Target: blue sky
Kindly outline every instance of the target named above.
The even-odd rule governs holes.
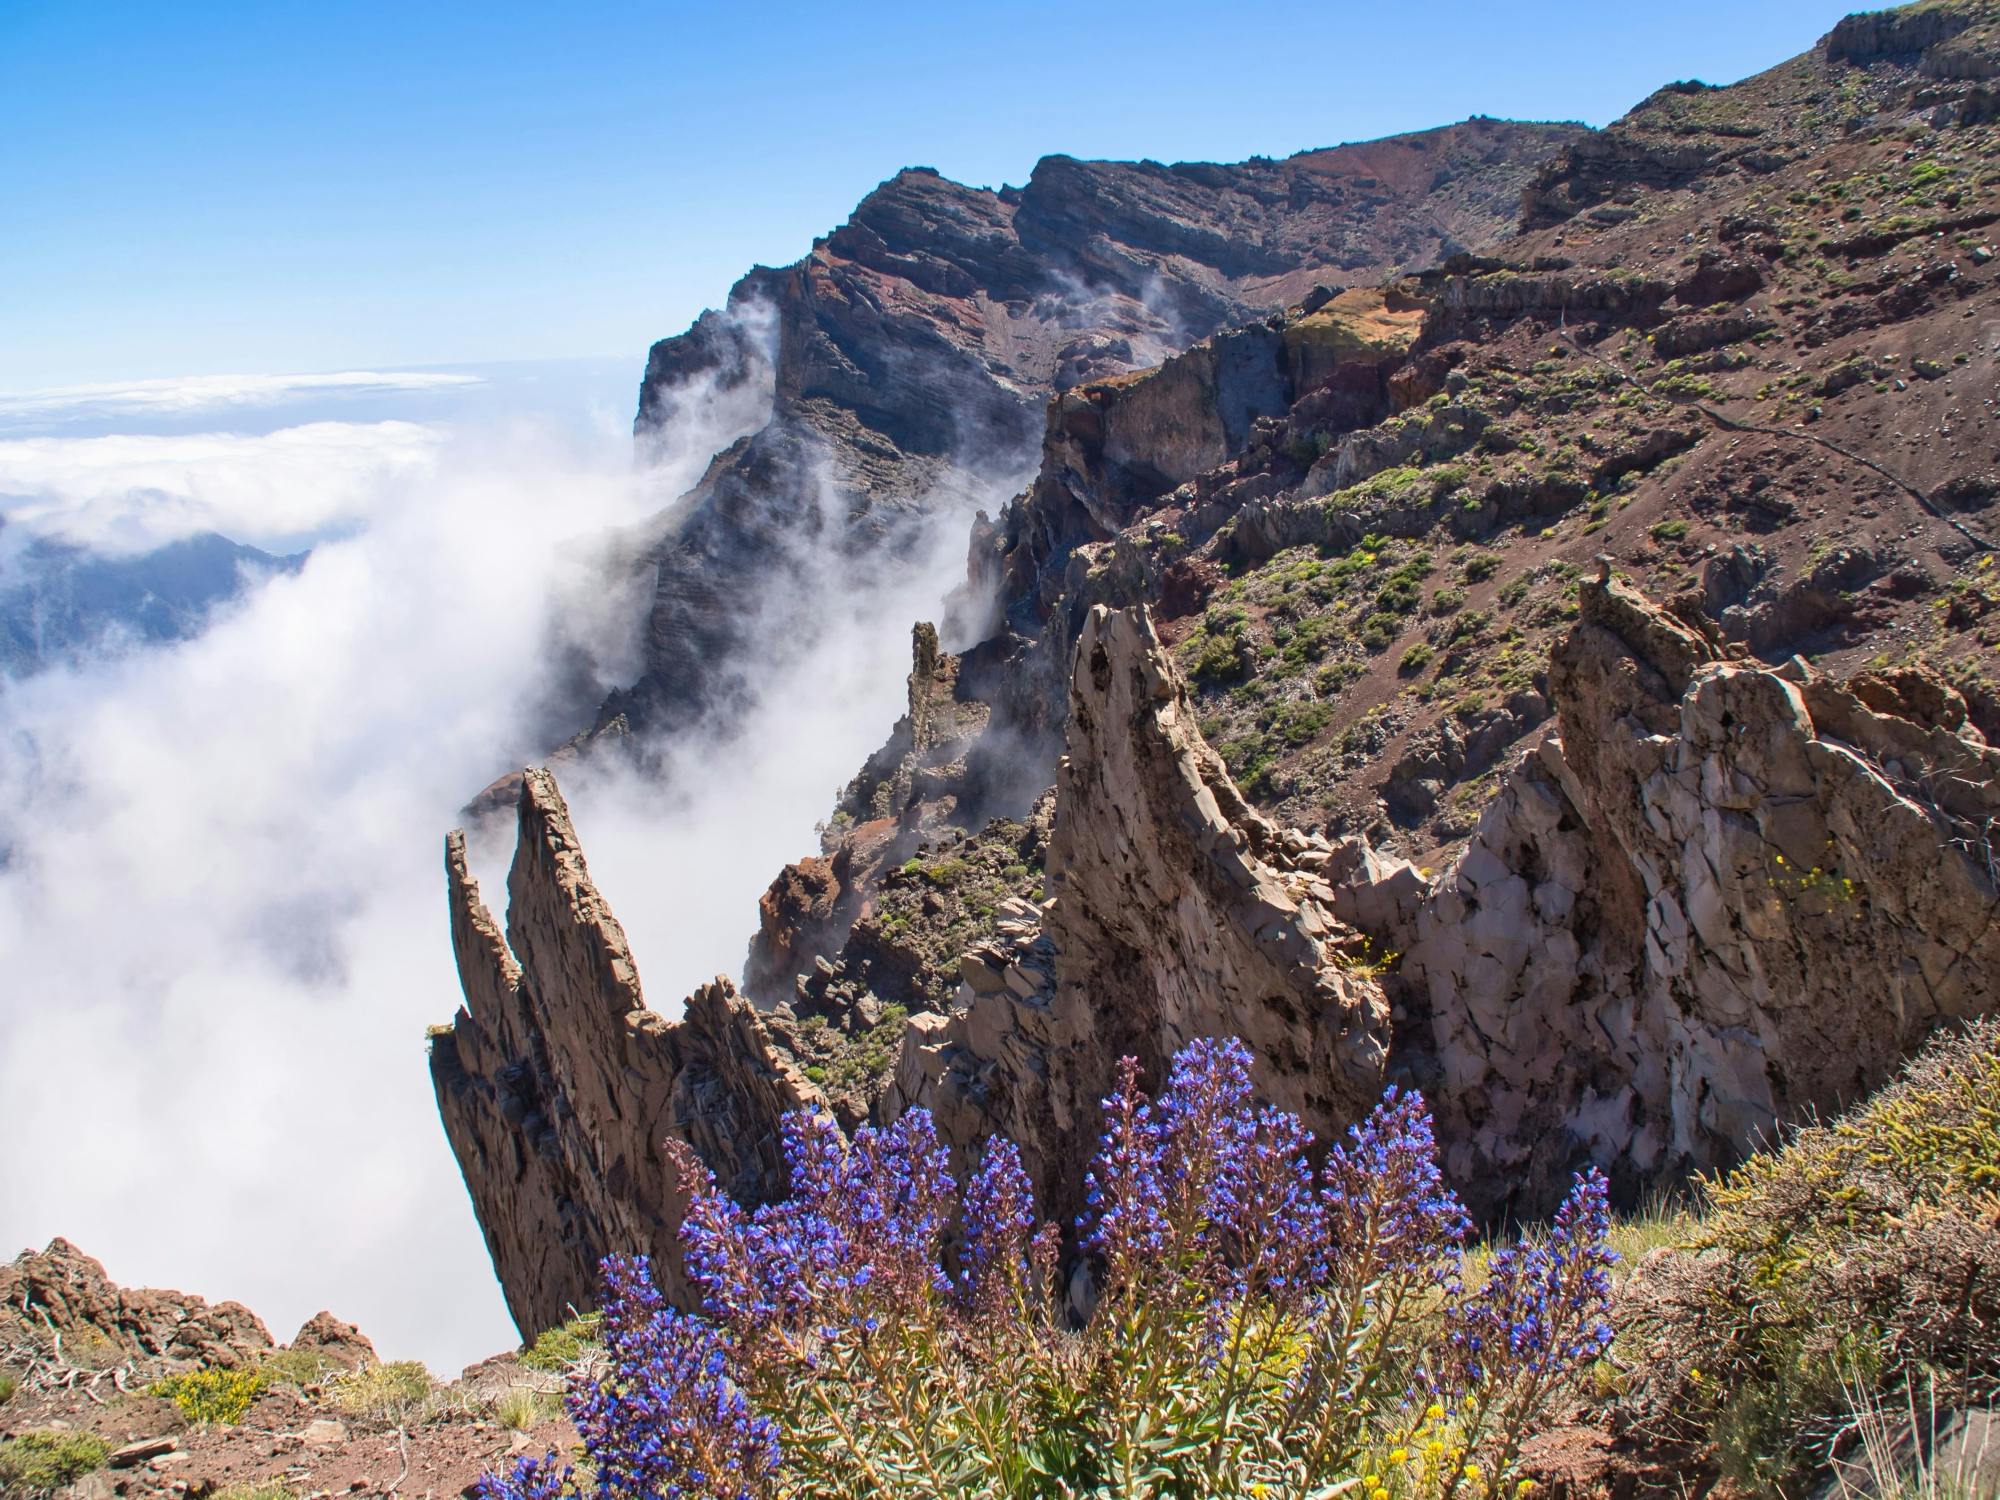
[[[1729,82],[1802,50],[1851,7],[1847,0],[1693,0],[1668,6],[1579,0],[1184,4],[633,4],[352,0],[150,3],[0,0],[0,388],[224,371],[290,371],[578,356],[642,359],[648,341],[681,328],[752,263],[792,261],[874,184],[905,164],[928,164],[966,182],[1022,182],[1040,154],[1230,160],[1421,128],[1474,114],[1606,122],[1659,84],[1682,76]]]

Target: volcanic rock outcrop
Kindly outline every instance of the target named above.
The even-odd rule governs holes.
[[[1257,1053],[1259,1089],[1325,1135],[1361,1116],[1382,1090],[1389,1014],[1379,987],[1355,962],[1363,941],[1329,915],[1333,892],[1314,873],[1329,846],[1276,827],[1248,806],[1195,726],[1182,682],[1141,608],[1117,613],[1099,606],[1087,621],[1075,658],[1068,747],[1059,775],[1049,865],[1051,890],[1038,932],[1019,931],[1008,951],[972,951],[963,962],[967,1004],[953,1015],[916,1018],[908,1031],[884,1114],[920,1104],[933,1110],[945,1138],[969,1155],[993,1133],[1014,1139],[1050,1210],[1065,1222],[1079,1205],[1077,1164],[1089,1158],[1102,1125],[1098,1102],[1110,1091],[1118,1058],[1134,1055],[1153,1078],[1186,1042],[1200,1036],[1240,1034]]]
[[[134,1373],[142,1380],[183,1369],[248,1367],[276,1348],[267,1327],[250,1309],[234,1301],[210,1303],[201,1297],[170,1290],[123,1287],[111,1281],[102,1264],[65,1239],[56,1238],[40,1251],[27,1250],[0,1266],[0,1365],[27,1372],[35,1381],[58,1373],[74,1380],[88,1374],[121,1380]],[[356,1328],[322,1311],[306,1322],[289,1348],[315,1350],[330,1362],[351,1366],[376,1362],[372,1343]]]
[[[1716,643],[1616,583],[1584,583],[1581,616],[1550,665],[1558,731],[1524,756],[1488,807],[1468,847],[1426,892],[1407,864],[1367,863],[1360,880],[1382,890],[1344,892],[1339,907],[1406,953],[1401,972],[1428,1010],[1448,1167],[1488,1208],[1543,1209],[1580,1155],[1621,1171],[1630,1183],[1728,1164],[1811,1113],[1831,1114],[1881,1084],[1934,1028],[2000,1007],[2000,894],[1992,833],[2000,814],[2000,753],[1985,744],[1952,688],[1926,673],[1864,674],[1844,686],[1800,663],[1777,671],[1725,657]]]
[[[674,1238],[683,1200],[660,1152],[669,1135],[692,1145],[736,1197],[756,1202],[784,1186],[775,1125],[780,1114],[818,1097],[730,981],[720,978],[688,998],[682,1019],[671,1022],[646,1006],[623,931],[592,883],[560,792],[546,770],[530,770],[523,779],[506,937],[483,904],[467,866],[463,834],[448,837],[446,855],[453,938],[466,1005],[431,1037],[431,1072],[445,1129],[459,1160],[516,1325],[531,1335],[594,1303],[599,1259],[611,1252],[653,1252],[670,1291],[683,1293]]]

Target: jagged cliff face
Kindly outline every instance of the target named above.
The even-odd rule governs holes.
[[[1628,1185],[1726,1164],[1809,1114],[1830,1114],[1879,1085],[1934,1027],[1991,1011],[2000,1001],[1992,831],[2000,757],[1967,722],[1962,698],[1928,673],[1863,674],[1844,686],[1798,663],[1775,672],[1725,655],[1715,642],[1615,584],[1585,584],[1581,616],[1550,664],[1558,727],[1511,767],[1463,854],[1433,882],[1403,863],[1370,862],[1336,906],[1407,951],[1400,971],[1431,1031],[1412,1043],[1443,1111],[1450,1168],[1488,1211],[1546,1203],[1580,1152],[1624,1172]]]
[[[1345,1123],[1391,1080],[1428,1091],[1455,1186],[1485,1213],[1536,1214],[1583,1161],[1609,1168],[1621,1193],[1727,1160],[1875,1085],[1932,1027],[1995,1008],[1993,768],[2000,698],[1983,665],[2000,641],[1989,506],[2000,490],[1996,130],[1991,6],[1948,3],[1845,24],[1810,54],[1730,89],[1675,85],[1534,172],[1519,234],[1421,274],[1309,293],[1140,372],[1077,360],[1055,379],[1034,480],[972,539],[965,652],[918,631],[906,719],[843,795],[819,853],[780,876],[765,899],[737,1068],[795,1071],[793,1093],[747,1087],[714,1164],[753,1196],[776,1186],[735,1163],[788,1096],[826,1105],[846,1124],[925,1104],[963,1153],[997,1130],[1020,1140],[1046,1207],[1069,1213],[1112,1063],[1128,1051],[1153,1070],[1189,1035],[1233,1031],[1258,1048],[1264,1089],[1324,1132]],[[648,1201],[653,1246],[673,1219],[664,1188],[604,1185],[604,1147],[566,1149],[567,1177],[488,1210],[487,1163],[529,1160],[505,1117],[464,1160],[501,1266],[535,1254],[534,1202],[565,1192],[617,1232],[613,1202]],[[1001,198],[952,220],[974,243],[1046,249],[1045,210]],[[904,262],[873,243],[809,261],[827,285]],[[516,1119],[561,1118],[563,1084],[540,1084]],[[490,1100],[519,1045],[464,1070]],[[968,350],[999,326],[968,315],[951,323]],[[1098,195],[1202,180],[1142,174]],[[581,1032],[551,1050],[610,1056]],[[1241,264],[1211,246],[1203,278]],[[950,274],[903,265],[951,297]]]
[[[1155,362],[1220,328],[1299,298],[1318,281],[1370,280],[1497,237],[1527,176],[1581,128],[1475,120],[1439,131],[1235,165],[1041,161],[1024,188],[995,191],[961,186],[922,168],[898,173],[797,265],[754,271],[732,290],[729,309],[652,348],[637,419],[642,442],[675,417],[679,395],[697,383],[772,391],[768,422],[719,457],[697,489],[666,515],[643,564],[656,575],[643,677],[605,706],[599,722],[667,730],[739,693],[749,596],[776,593],[774,573],[808,578],[831,557],[848,572],[908,544],[926,516],[1005,500],[1033,471],[1044,402],[1050,391]]]
[[[527,1331],[551,1327],[594,1301],[598,1260],[613,1251],[654,1253],[671,1290],[682,1292],[673,1237],[683,1205],[677,1182],[662,1168],[661,1145],[669,1136],[692,1144],[734,1194],[753,1202],[783,1186],[774,1121],[818,1096],[731,982],[720,977],[688,998],[681,1020],[669,1021],[647,1007],[622,929],[592,883],[561,795],[547,771],[529,771],[523,780],[506,936],[485,907],[467,870],[463,835],[453,834],[445,848],[452,931],[466,1003],[450,1025],[431,1036],[431,1070],[445,1129],[462,1167],[516,1325]]]
[[[882,1113],[922,1104],[969,1159],[993,1133],[1015,1139],[1050,1208],[1066,1221],[1081,1206],[1074,1164],[1089,1158],[1101,1127],[1097,1103],[1110,1091],[1118,1058],[1137,1056],[1154,1076],[1189,1039],[1222,1034],[1242,1035],[1258,1053],[1261,1090],[1324,1133],[1364,1113],[1382,1089],[1387,1055],[1387,1007],[1378,985],[1355,964],[1360,940],[1329,914],[1333,892],[1314,873],[1329,847],[1280,830],[1249,808],[1194,725],[1184,688],[1141,609],[1115,614],[1100,607],[1088,620],[1075,657],[1068,744],[1057,783],[1048,877],[1052,897],[1035,925],[1024,923],[963,959],[965,1005],[912,1021]]]

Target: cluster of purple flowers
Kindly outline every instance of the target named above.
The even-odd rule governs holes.
[[[1611,1286],[1609,1268],[1618,1258],[1605,1244],[1610,1225],[1607,1179],[1593,1167],[1580,1177],[1555,1218],[1546,1239],[1493,1253],[1485,1286],[1475,1295],[1450,1303],[1451,1342],[1465,1382],[1476,1385],[1497,1371],[1520,1372],[1542,1378],[1600,1356],[1613,1340],[1608,1314]]]
[[[927,1111],[913,1110],[885,1129],[863,1126],[849,1144],[830,1117],[804,1111],[789,1113],[782,1122],[782,1147],[790,1174],[791,1198],[745,1213],[718,1189],[707,1169],[686,1146],[669,1143],[691,1200],[681,1230],[688,1277],[702,1292],[705,1312],[746,1340],[779,1329],[814,1327],[830,1338],[843,1323],[872,1332],[881,1318],[949,1290],[939,1263],[953,1195],[949,1161]]]
[[[569,1409],[591,1457],[600,1500],[659,1495],[743,1499],[775,1493],[786,1431],[772,1417],[788,1391],[829,1371],[880,1370],[885,1322],[937,1331],[973,1350],[1002,1331],[1043,1325],[1052,1305],[1055,1230],[1036,1231],[1033,1186],[1011,1141],[989,1141],[960,1201],[930,1114],[916,1109],[886,1128],[861,1127],[850,1142],[826,1116],[800,1111],[782,1122],[791,1197],[747,1213],[728,1198],[689,1148],[669,1144],[688,1201],[681,1233],[687,1276],[702,1298],[703,1314],[682,1314],[664,1303],[644,1259],[608,1258],[603,1322],[610,1373],[573,1382]],[[1242,1353],[1248,1298],[1308,1328],[1347,1319],[1348,1330],[1386,1327],[1413,1291],[1442,1303],[1448,1340],[1420,1357],[1427,1396],[1486,1409],[1495,1380],[1528,1377],[1542,1389],[1609,1343],[1606,1185],[1595,1171],[1581,1178],[1544,1241],[1494,1255],[1485,1285],[1468,1295],[1457,1280],[1469,1218],[1443,1180],[1422,1096],[1395,1089],[1313,1169],[1313,1139],[1294,1114],[1255,1103],[1250,1049],[1236,1039],[1194,1041],[1177,1056],[1157,1100],[1140,1093],[1136,1061],[1122,1061],[1077,1224],[1080,1249],[1097,1263],[1104,1294],[1131,1309],[1191,1312],[1204,1325],[1202,1367],[1213,1372],[1228,1328],[1232,1377]],[[482,1481],[484,1500],[553,1500],[572,1491],[575,1478],[551,1455]],[[1369,1389],[1314,1358],[1290,1388],[1330,1411]],[[1336,1362],[1356,1357],[1350,1338],[1318,1341]],[[955,1278],[943,1269],[954,1220],[958,1226]],[[1313,1452],[1335,1451],[1323,1429]]]
[[[605,1293],[601,1323],[611,1370],[604,1379],[573,1381],[567,1399],[568,1412],[595,1466],[597,1492],[601,1498],[709,1496],[748,1500],[765,1491],[780,1462],[777,1424],[754,1411],[735,1374],[734,1347],[728,1333],[707,1320],[682,1313],[664,1303],[646,1258],[611,1256],[603,1262]],[[574,1476],[551,1452],[542,1459],[522,1459],[507,1480],[487,1476],[480,1482],[481,1500],[554,1500],[572,1490]]]
[[[1390,1088],[1374,1112],[1329,1151],[1317,1178],[1310,1164],[1311,1135],[1291,1113],[1252,1104],[1250,1050],[1236,1038],[1192,1042],[1175,1058],[1166,1089],[1151,1103],[1136,1091],[1136,1065],[1127,1060],[1116,1091],[1106,1102],[1107,1127],[1087,1181],[1082,1243],[1103,1259],[1111,1285],[1142,1283],[1162,1267],[1232,1280],[1239,1289],[1290,1300],[1366,1267],[1369,1273],[1414,1273],[1440,1286],[1448,1280],[1471,1221],[1443,1181],[1422,1095]]]
[[[988,1141],[965,1193],[964,1244],[960,1259],[959,1293],[962,1304],[976,1316],[989,1321],[1028,1303],[1035,1280],[1033,1249],[1035,1236],[1033,1185],[1021,1164],[1018,1148],[1008,1139],[996,1137]]]

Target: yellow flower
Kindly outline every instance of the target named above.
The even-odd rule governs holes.
[[[1442,1420],[1445,1415],[1444,1410],[1441,1405],[1434,1403],[1426,1409],[1425,1416],[1432,1421]]]
[[[1687,1377],[1691,1383],[1699,1384],[1703,1378],[1702,1373],[1698,1368],[1690,1367],[1687,1373]]]
[[[1375,1474],[1369,1474],[1364,1477],[1364,1486],[1372,1490],[1381,1484],[1380,1476]]]
[[[1535,1483],[1532,1479],[1522,1478],[1516,1486],[1516,1495],[1525,1496],[1531,1494],[1536,1487]]]
[[[1388,1490],[1383,1488],[1376,1488],[1371,1493],[1370,1500],[1388,1500],[1389,1494]]]
[[[1466,1479],[1476,1482],[1479,1478],[1479,1471],[1476,1465],[1469,1464],[1464,1467],[1463,1474]]]
[[[1433,1439],[1430,1443],[1426,1445],[1427,1451],[1433,1455],[1442,1454],[1445,1446],[1441,1439]]]
[[[1391,1466],[1399,1466],[1407,1462],[1409,1456],[1407,1449],[1399,1447],[1388,1453],[1386,1462]]]
[[[1250,1494],[1260,1499],[1268,1493],[1268,1487],[1263,1481],[1256,1481],[1250,1487]]]

